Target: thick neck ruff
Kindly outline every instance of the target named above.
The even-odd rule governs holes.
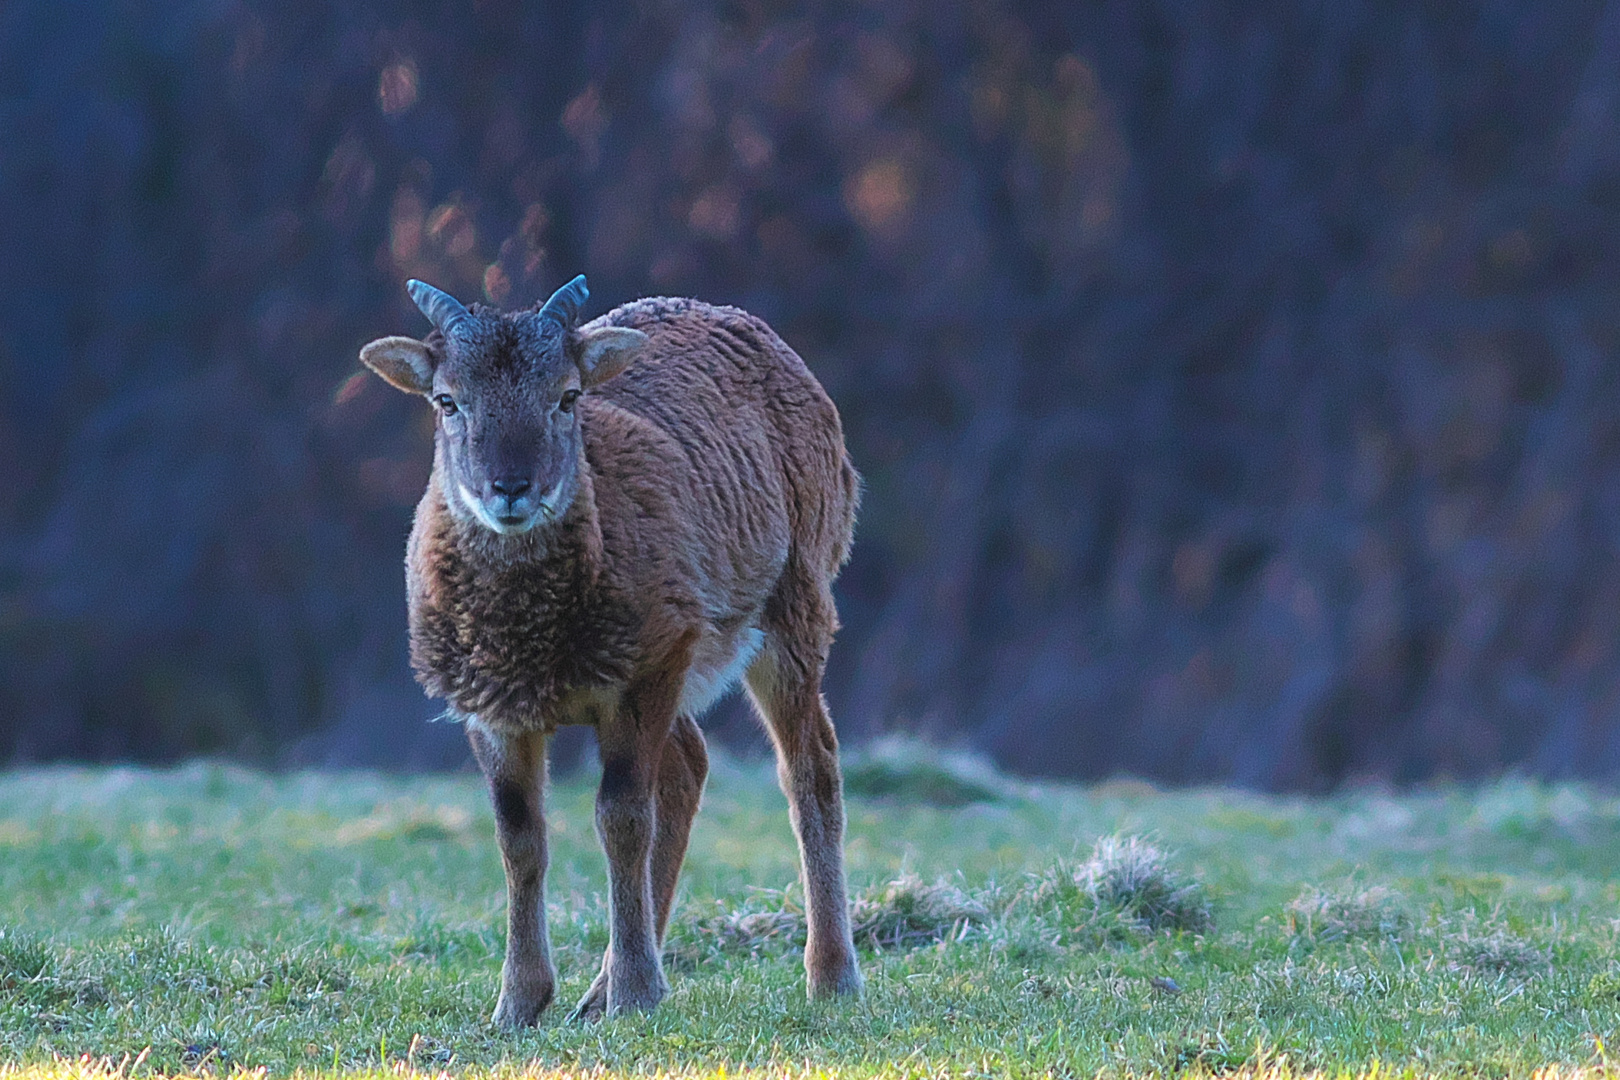
[[[623,685],[635,665],[635,621],[627,604],[603,586],[602,541],[589,474],[582,477],[578,493],[562,519],[517,536],[503,536],[453,516],[441,497],[435,502],[411,571],[422,578],[412,590],[411,657],[418,680],[432,696],[446,698],[453,716],[477,718],[494,727],[544,731],[557,723],[557,704],[571,692]]]

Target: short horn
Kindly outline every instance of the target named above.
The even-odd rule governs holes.
[[[557,290],[539,311],[536,318],[543,319],[550,318],[566,329],[574,325],[589,295],[585,276],[581,274]]]
[[[458,325],[471,316],[469,310],[449,294],[420,280],[410,279],[406,286],[411,298],[424,315],[447,337],[451,336]]]

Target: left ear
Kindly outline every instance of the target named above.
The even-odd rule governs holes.
[[[434,366],[431,350],[425,343],[408,337],[393,336],[375,340],[361,349],[360,360],[390,384],[405,392],[426,395],[431,388]]]
[[[648,340],[647,335],[640,331],[629,328],[609,326],[580,332],[577,336],[577,363],[581,373],[582,386],[587,389],[600,385],[625,370],[637,356]]]

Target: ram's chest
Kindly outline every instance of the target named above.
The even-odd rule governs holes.
[[[421,588],[413,590],[411,652],[418,678],[431,694],[445,698],[455,712],[500,727],[542,731],[573,719],[566,706],[598,689],[622,686],[634,663],[635,627],[628,609],[569,565],[525,564],[475,573],[451,553],[435,560]]]

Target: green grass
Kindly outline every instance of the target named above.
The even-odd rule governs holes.
[[[656,1013],[581,1028],[562,1021],[605,945],[604,877],[586,777],[556,784],[549,803],[554,852],[548,899],[563,990],[539,1029],[513,1037],[490,1027],[502,943],[503,887],[491,816],[475,777],[386,778],[367,774],[271,775],[202,763],[172,771],[49,769],[0,775],[0,1080],[242,1071],[369,1074],[661,1073],[678,1075],[1061,1076],[1190,1072],[1517,1075],[1556,1065],[1560,1075],[1609,1075],[1608,1048],[1620,1043],[1620,800],[1590,787],[1510,781],[1396,797],[1371,790],[1318,801],[1221,791],[1159,792],[1140,784],[1034,787],[976,773],[972,800],[948,783],[938,805],[852,796],[848,852],[869,993],[859,1004],[814,1005],[804,1000],[795,847],[769,767],[718,762],[696,830],[667,957],[673,993]],[[883,779],[875,756],[863,762],[865,790],[934,791],[914,778]]]

